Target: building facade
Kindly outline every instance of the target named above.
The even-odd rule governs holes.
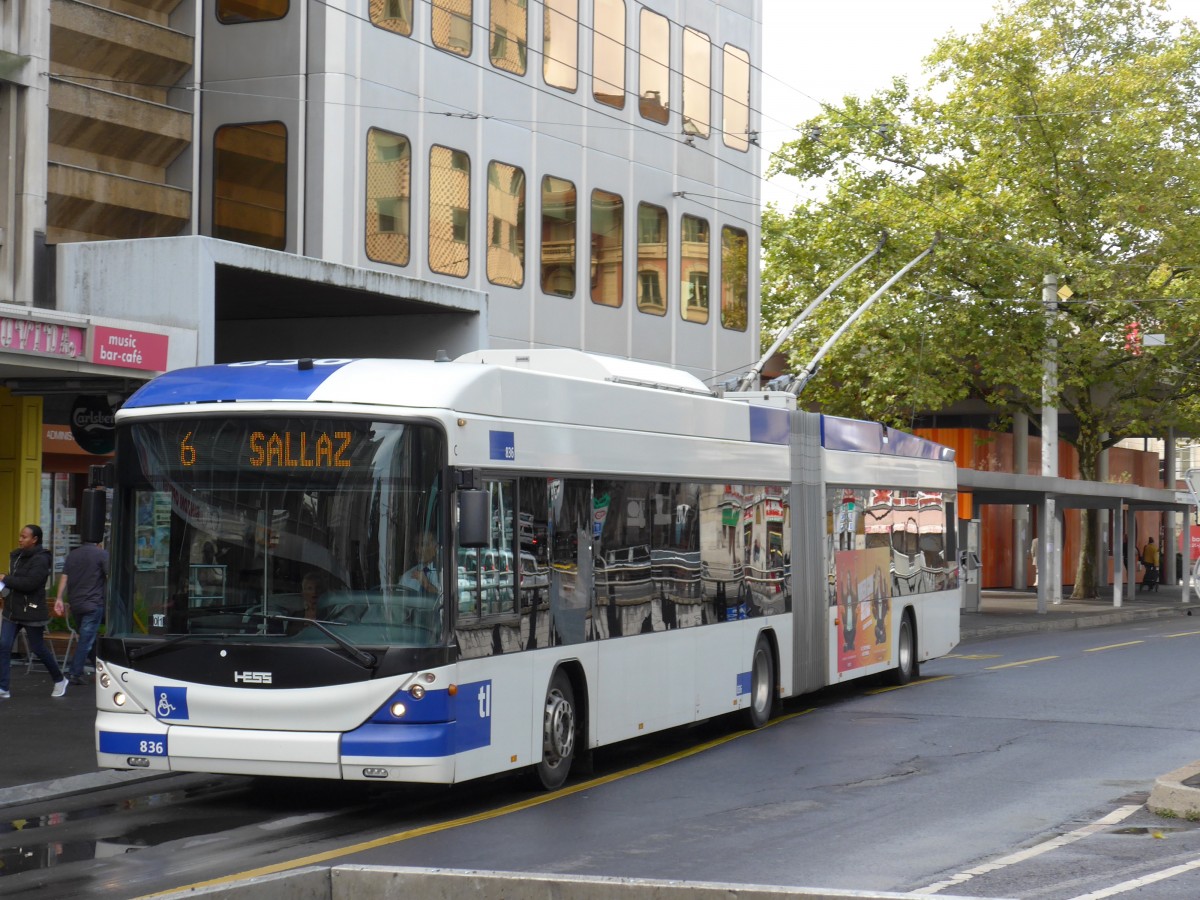
[[[116,407],[140,382],[167,368],[247,358],[453,355],[481,348],[567,347],[676,366],[712,383],[745,370],[758,356],[760,0],[289,0],[0,0],[0,385],[0,536],[27,521],[67,519],[78,484],[54,487],[64,453],[45,447],[44,425],[70,426],[79,405]]]

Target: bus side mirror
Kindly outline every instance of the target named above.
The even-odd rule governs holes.
[[[81,506],[80,537],[81,541],[87,543],[99,543],[103,541],[106,521],[106,491],[102,488],[88,488],[83,491]]]
[[[458,531],[458,545],[463,548],[472,548],[487,547],[491,545],[489,503],[488,491],[473,489],[461,490],[457,491],[459,512]]]

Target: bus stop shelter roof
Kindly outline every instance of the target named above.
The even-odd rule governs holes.
[[[1114,508],[1120,505],[1136,510],[1185,511],[1195,505],[1190,492],[1147,487],[1126,483],[1093,482],[1067,478],[960,469],[958,473],[959,491],[970,493],[975,504],[1010,505],[1039,505],[1048,497],[1053,497],[1061,508]]]

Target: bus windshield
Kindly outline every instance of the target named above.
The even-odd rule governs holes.
[[[244,416],[175,418],[124,425],[120,428],[107,634],[115,637],[210,638],[328,643],[340,640],[354,645],[428,647],[444,643],[442,477],[446,456],[443,432],[433,425],[374,421],[370,419]]]

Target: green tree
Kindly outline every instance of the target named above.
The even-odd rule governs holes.
[[[1200,34],[1193,23],[1170,20],[1163,0],[1027,0],[1005,6],[976,35],[943,37],[926,61],[929,80],[922,93],[899,79],[867,98],[848,96],[799,127],[800,138],[782,147],[770,172],[791,174],[814,193],[788,213],[769,207],[763,217],[763,322],[767,342],[833,278],[866,252],[884,229],[891,235],[886,251],[845,285],[786,346],[795,372],[868,292],[941,233],[937,251],[897,285],[839,342],[801,398],[831,412],[865,416],[907,427],[915,415],[976,397],[1007,413],[1023,410],[1037,420],[1042,404],[1043,361],[1051,338],[1057,342],[1058,399],[1065,437],[1076,443],[1083,478],[1095,479],[1099,452],[1124,437],[1163,434],[1169,426],[1193,434],[1200,423],[1200,300],[1200,229]],[[1086,516],[1075,595],[1095,594],[1091,516]],[[1073,293],[1049,316],[1041,301],[1043,274],[1055,272]],[[1126,349],[1127,328],[1135,321],[1142,334],[1164,334],[1167,346]]]

